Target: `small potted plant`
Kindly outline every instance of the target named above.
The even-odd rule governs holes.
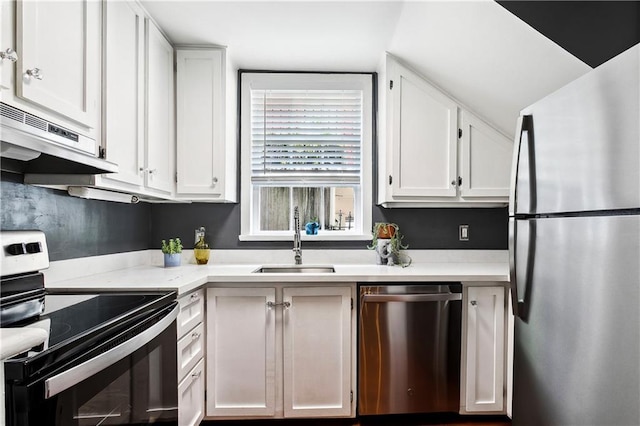
[[[407,255],[402,256],[407,258],[409,262],[401,262],[401,256],[400,250],[408,248],[408,245],[403,245],[402,240],[404,237],[400,231],[398,225],[394,223],[376,223],[373,228],[373,237],[371,245],[367,246],[368,249],[375,250],[379,254],[378,263],[381,264],[386,263],[390,265],[396,264],[400,264],[404,267],[411,263],[411,258]]]
[[[164,256],[164,266],[167,267],[179,266],[181,259],[181,254],[183,246],[179,237],[171,240],[170,238],[168,242],[166,240],[162,240],[162,244],[161,249]]]

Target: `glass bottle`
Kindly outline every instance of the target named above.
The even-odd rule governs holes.
[[[199,240],[194,247],[194,254],[197,264],[207,264],[209,260],[210,254],[210,250],[209,246],[204,239],[204,235],[200,235]]]

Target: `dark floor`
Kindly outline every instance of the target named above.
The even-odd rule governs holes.
[[[355,419],[296,419],[274,420],[242,420],[220,421],[203,421],[200,426],[511,426],[511,422],[509,418],[505,416],[464,416],[453,414],[430,414],[428,415],[402,415],[370,416],[362,417]]]

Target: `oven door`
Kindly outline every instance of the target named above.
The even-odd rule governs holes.
[[[177,424],[177,386],[176,319],[178,311],[177,302],[169,306],[100,346],[99,354],[86,361],[70,367],[64,366],[48,376],[22,384],[15,382],[7,385],[7,424],[32,426],[59,425],[69,426],[106,425]]]

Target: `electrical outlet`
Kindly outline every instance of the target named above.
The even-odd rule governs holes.
[[[460,226],[459,224],[459,241],[469,241],[469,225],[465,224],[461,224]]]

